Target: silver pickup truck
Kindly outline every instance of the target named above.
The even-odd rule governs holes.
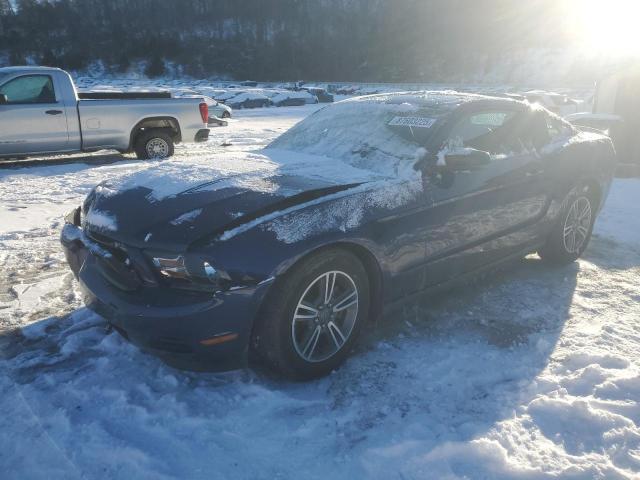
[[[208,107],[202,98],[171,98],[170,94],[147,92],[118,94],[79,94],[69,74],[61,69],[42,67],[0,67],[0,157],[18,157],[113,149],[123,153],[135,152],[138,158],[167,158],[173,154],[175,142],[202,142],[208,139]]]

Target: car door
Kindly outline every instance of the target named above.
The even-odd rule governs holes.
[[[449,125],[439,142],[433,165],[426,172],[426,179],[433,202],[426,242],[426,286],[437,284],[501,259],[522,249],[536,238],[533,225],[543,217],[548,205],[548,194],[544,180],[544,164],[535,146],[544,143],[535,137],[546,134],[546,123],[536,122],[534,113],[524,105],[505,102],[493,107],[466,107]]]
[[[66,110],[54,87],[54,83],[51,75],[41,74],[31,74],[19,76],[9,80],[0,86],[0,95],[6,95],[7,103],[0,103],[0,155],[37,153],[63,151],[68,148],[69,138],[67,125]]]

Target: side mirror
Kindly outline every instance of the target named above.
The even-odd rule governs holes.
[[[7,104],[9,101],[7,96],[3,94],[0,94],[0,105],[5,104]]]
[[[489,153],[471,148],[464,148],[444,155],[445,165],[440,166],[442,170],[455,171],[463,171],[474,170],[489,164],[491,161],[491,157]]]

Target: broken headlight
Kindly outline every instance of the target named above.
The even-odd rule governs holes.
[[[181,288],[200,290],[213,291],[224,288],[231,280],[228,274],[223,270],[213,267],[210,262],[195,256],[193,257],[181,255],[164,255],[152,254],[151,259],[154,266],[159,275],[173,286]]]

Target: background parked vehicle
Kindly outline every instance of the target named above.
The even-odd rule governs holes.
[[[214,93],[213,98],[222,103],[227,104],[228,101],[242,92],[237,89],[223,89]]]
[[[283,91],[270,98],[273,104],[274,105],[279,107],[288,106],[299,106],[301,105],[318,103],[318,98],[303,89],[299,91]]]
[[[539,90],[532,90],[522,94],[531,104],[538,104],[559,115],[564,116],[575,113],[579,110],[579,102],[565,95],[556,93]]]
[[[597,83],[592,112],[578,113],[567,118],[576,125],[606,130],[611,136],[615,145],[619,161],[623,170],[628,170],[630,174],[639,174],[640,168],[640,68],[636,67],[617,72],[603,79]]]
[[[175,98],[202,98],[207,104],[210,118],[215,117],[223,119],[231,118],[232,114],[232,108],[218,101],[210,96],[198,91],[187,89],[177,89],[172,91],[172,96]]]
[[[332,103],[334,100],[334,96],[328,92],[326,89],[318,87],[303,87],[302,90],[305,90],[316,97],[320,103]]]
[[[233,108],[238,109],[257,108],[266,107],[272,105],[272,101],[268,97],[261,93],[255,93],[248,91],[243,91],[230,98],[225,101],[225,104]]]
[[[39,67],[9,67],[0,69],[0,157],[20,156],[114,149],[124,153],[134,151],[139,158],[164,158],[172,156],[175,143],[207,141],[209,132],[207,128],[208,108],[202,98],[157,98],[158,95],[141,93],[95,92],[90,100],[79,97],[70,75],[60,69]]]
[[[335,90],[335,93],[339,95],[351,95],[355,93],[359,88],[358,86],[352,85],[340,85],[342,86],[338,86]]]

